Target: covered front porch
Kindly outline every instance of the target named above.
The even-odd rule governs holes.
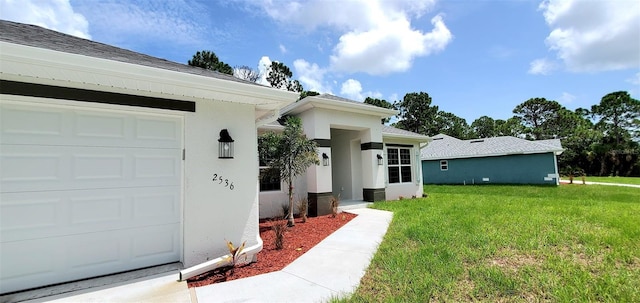
[[[365,201],[369,202],[385,200],[385,167],[380,159],[383,155],[382,128],[381,119],[396,114],[394,110],[381,108],[328,95],[321,95],[306,98],[293,104],[283,110],[283,115],[294,115],[301,118],[305,135],[317,143],[322,164],[307,168],[306,179],[307,195],[309,203],[309,216],[317,216],[331,213],[331,200],[335,198],[343,201]]]

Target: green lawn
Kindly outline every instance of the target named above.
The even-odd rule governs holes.
[[[393,211],[394,218],[380,247],[354,295],[336,302],[457,302],[461,301],[508,302],[535,302],[539,301],[562,302],[640,302],[640,189],[592,185],[548,187],[524,186],[424,186],[429,198],[375,203],[374,208]]]

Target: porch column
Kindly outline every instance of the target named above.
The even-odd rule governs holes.
[[[309,207],[308,212],[310,217],[314,217],[329,214],[331,213],[331,198],[333,194],[332,191],[332,175],[331,164],[332,160],[331,147],[331,139],[326,139],[317,138],[313,140],[317,143],[318,147],[320,164],[312,166],[307,169],[307,186]]]
[[[386,200],[385,189],[385,165],[386,158],[383,149],[382,135],[380,130],[371,128],[369,131],[363,133],[361,137],[362,180],[363,190],[363,199],[368,202],[381,201]],[[382,157],[382,165],[379,165],[378,156]]]

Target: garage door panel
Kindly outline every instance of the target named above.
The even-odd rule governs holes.
[[[57,197],[51,198],[44,196],[21,200],[12,199],[11,195],[6,195],[2,194],[0,197],[2,200],[2,204],[0,204],[0,231],[1,229],[0,239],[6,242],[8,234],[15,231],[26,230],[48,229],[58,224],[57,217],[58,209],[62,199]]]
[[[181,139],[180,126],[177,121],[173,120],[153,118],[155,119],[143,118],[138,118],[136,121],[136,126],[135,139],[147,142],[160,141],[165,141],[166,143],[177,142]]]
[[[180,117],[163,116],[150,114],[141,114],[133,115],[129,112],[101,110],[84,110],[76,107],[26,106],[15,103],[3,103],[0,113],[2,120],[2,136],[4,144],[33,144],[40,145],[93,146],[120,147],[173,148],[182,144],[182,121]]]
[[[98,188],[125,188],[147,186],[169,186],[181,183],[181,149],[110,148],[54,146],[2,145],[0,149],[0,163],[2,191],[7,192],[69,190],[82,190]]]
[[[3,265],[0,270],[3,282],[0,286],[0,291],[4,292],[75,280],[96,275],[96,273],[107,274],[172,262],[179,259],[179,229],[177,223],[173,225],[144,227],[132,230],[123,230],[116,232],[105,232],[50,238],[42,240],[35,240],[4,243],[0,261]],[[137,243],[143,240],[141,235],[150,235],[158,239],[157,243],[146,238],[146,243]],[[12,256],[9,260],[6,256]]]
[[[107,230],[115,230],[136,228],[159,225],[171,225],[180,222],[180,204],[179,187],[175,186],[81,191],[40,192],[10,193],[1,195],[2,201],[0,212],[2,220],[0,224],[0,236],[3,243],[13,241],[32,239],[41,239],[81,233],[90,233]],[[52,200],[51,196],[57,197]]]
[[[0,113],[2,129],[2,134],[3,142],[19,141],[25,141],[29,138],[33,139],[44,138],[61,139],[63,136],[63,124],[65,113],[63,109],[55,109],[39,110],[28,107],[20,106],[12,106],[2,103]]]
[[[4,145],[0,147],[0,170],[3,174],[0,174],[0,181],[3,185],[3,191],[9,190],[4,186],[10,186],[11,183],[26,183],[30,184],[34,182],[55,182],[61,179],[60,168],[63,160],[63,156],[54,152],[33,153],[26,150],[13,149]]]
[[[6,279],[15,279],[28,278],[33,275],[44,276],[54,276],[57,266],[56,261],[62,252],[58,250],[62,248],[55,245],[55,239],[46,239],[41,241],[35,241],[28,243],[28,247],[19,242],[13,243],[3,243],[2,249],[3,253],[0,257],[0,262],[2,266],[0,270],[2,274],[3,281],[2,286]]]

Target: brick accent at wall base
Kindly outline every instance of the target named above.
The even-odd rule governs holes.
[[[308,204],[309,202],[308,213],[309,217],[315,217],[330,214],[332,213],[331,208],[331,198],[333,194],[331,192],[321,193],[314,193],[308,192]]]
[[[381,201],[385,201],[386,199],[386,195],[385,188],[378,188],[372,189],[364,188],[363,191],[363,199],[368,202]]]

